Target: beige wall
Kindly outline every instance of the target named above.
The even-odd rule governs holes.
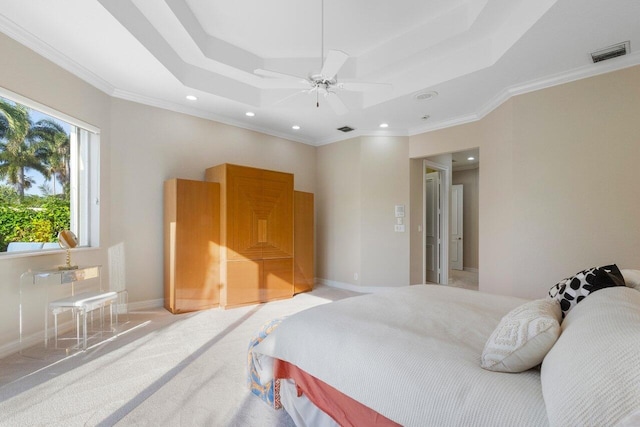
[[[109,227],[109,163],[110,137],[109,133],[110,111],[109,97],[4,35],[0,33],[0,54],[3,59],[3,64],[0,68],[0,85],[6,89],[96,126],[101,129],[101,211],[101,241],[108,241]],[[45,269],[64,264],[64,254],[61,250],[58,254],[28,256],[0,255],[0,299],[2,306],[0,313],[0,354],[17,349],[16,344],[19,337],[19,289],[20,275],[29,269]],[[106,264],[106,253],[103,249],[74,250],[73,261],[80,264]],[[43,321],[41,315],[36,319],[25,319],[25,329],[31,329],[35,324]]]
[[[361,137],[320,147],[317,156],[317,277],[341,285],[374,287],[379,286],[399,286],[409,284],[409,235],[410,216],[408,138],[388,137]],[[405,205],[405,233],[394,233],[395,218],[394,210],[395,205]]]
[[[421,244],[417,244],[416,206],[422,187],[415,159],[479,147],[483,165],[479,183],[479,262],[481,291],[540,298],[559,279],[590,265],[616,262],[622,267],[639,267],[640,235],[637,218],[640,207],[637,165],[640,155],[640,66],[515,97],[478,122],[410,137],[363,137],[316,148],[253,132],[112,98],[0,34],[0,52],[5,60],[0,70],[1,86],[101,128],[101,249],[78,251],[73,259],[82,264],[106,263],[106,247],[124,241],[127,253],[127,284],[132,302],[162,299],[162,180],[173,177],[200,179],[207,166],[228,162],[294,172],[297,189],[316,192],[317,226],[317,277],[357,286],[398,286],[413,283],[421,267]],[[44,268],[63,263],[63,254],[0,259],[0,296],[4,304],[0,314],[0,349],[18,337],[19,275],[28,268]],[[406,205],[405,233],[393,233],[395,204]]]
[[[164,180],[175,177],[188,179],[203,180],[205,169],[222,163],[232,163],[293,173],[296,190],[315,192],[315,147],[310,146],[223,124],[117,99],[112,99],[112,150],[111,154],[112,200],[111,206],[112,244],[124,242],[127,256],[127,279],[129,286],[129,296],[132,301],[144,301],[162,298],[162,249],[163,245],[162,226],[162,188]]]
[[[458,184],[463,185],[463,268],[478,269],[479,227],[479,217],[478,213],[479,203],[479,168],[472,169],[453,171],[452,176],[452,184]]]
[[[539,298],[557,281],[586,267],[614,262],[625,268],[639,267],[640,229],[637,218],[640,211],[640,188],[637,177],[637,164],[640,159],[640,122],[637,118],[640,107],[640,66],[631,68],[515,97],[478,122],[410,137],[410,157],[417,157],[478,147],[482,161],[479,188],[480,243],[479,248],[480,289],[489,292]]]
[[[5,88],[101,128],[101,217],[100,248],[75,251],[73,259],[78,264],[107,264],[106,248],[124,242],[126,253],[126,281],[130,303],[158,303],[163,297],[162,266],[162,188],[164,180],[172,177],[203,179],[206,167],[227,162],[294,173],[296,189],[315,193],[316,165],[316,148],[311,146],[181,114],[117,99],[113,99],[22,46],[0,34],[0,52],[5,60],[0,70],[0,84]],[[28,269],[49,268],[64,263],[64,254],[22,257],[0,255],[0,297],[3,309],[0,313],[0,354],[15,349],[18,338],[19,276]],[[28,321],[35,323],[43,320],[39,317]],[[102,270],[107,281],[108,268]]]
[[[410,211],[411,219],[409,228],[410,248],[410,284],[420,284],[424,283],[424,265],[423,260],[424,246],[423,233],[422,229],[424,220],[423,203],[423,194],[424,190],[423,181],[424,171],[423,167],[424,163],[422,159],[410,159]]]

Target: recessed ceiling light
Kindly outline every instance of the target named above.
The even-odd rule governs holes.
[[[253,112],[249,112],[251,111],[245,113],[245,115],[249,117],[254,117],[255,115],[255,113]]]
[[[198,98],[196,96],[192,95],[187,95],[186,98],[187,100],[194,101],[198,100]]]
[[[418,100],[419,101],[423,101],[431,99],[437,96],[438,96],[438,92],[434,91],[429,91],[425,92],[421,92],[414,95],[414,99]]]
[[[293,125],[292,128],[294,130],[299,130],[300,128],[301,127],[297,125]]]
[[[387,128],[390,126],[386,123],[383,123],[378,126],[381,128]]]
[[[475,157],[467,157],[469,158],[466,160],[471,161],[475,160]]]

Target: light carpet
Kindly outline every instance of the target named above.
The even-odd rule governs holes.
[[[289,315],[304,309],[357,294],[347,291],[320,286],[312,292],[298,295],[291,299],[226,310],[214,309],[174,316],[162,309],[131,313],[128,333],[62,360],[35,361],[15,354],[0,361],[0,425],[17,426],[293,426],[293,422],[284,410],[275,411],[249,392],[246,383],[246,356],[249,340],[264,323],[276,317]]]

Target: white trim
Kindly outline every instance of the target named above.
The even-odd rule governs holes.
[[[86,130],[95,134],[99,134],[100,130],[99,128],[83,121],[52,108],[2,87],[0,87],[0,96],[17,103],[25,105],[25,106],[43,113],[55,118],[66,122],[74,126],[86,129]]]
[[[62,249],[44,249],[32,251],[6,252],[0,252],[0,261],[11,259],[21,258],[25,257],[42,256],[56,255],[61,254],[65,254],[66,250]],[[79,247],[71,250],[71,253],[74,254],[80,252],[95,250],[99,250],[99,247]]]
[[[479,271],[479,269],[478,268],[464,267],[463,270],[469,272],[478,273]]]
[[[164,307],[164,299],[152,299],[154,300],[149,300],[134,302],[128,302],[128,309],[129,313],[151,309],[160,308]]]
[[[305,144],[314,146],[316,145],[312,140],[274,131],[274,130],[252,125],[221,116],[202,110],[182,105],[181,104],[142,95],[118,89],[115,89],[111,95],[112,97],[166,110],[180,113],[245,129],[262,133],[268,135]]]
[[[45,58],[105,93],[110,94],[114,92],[114,87],[106,81],[60,52],[44,41],[15,23],[0,13],[0,31]]]
[[[409,129],[409,135],[412,136],[433,131],[473,122],[480,120],[508,100],[515,96],[556,86],[628,68],[640,64],[640,51],[637,51],[606,63],[590,64],[567,71],[543,77],[505,88],[483,105],[475,112],[467,115],[446,120],[427,125]]]
[[[311,143],[311,145],[317,146],[321,146],[326,145],[333,143],[338,142],[357,137],[381,136],[392,137],[407,137],[411,135],[408,131],[392,130],[393,131],[367,130],[362,130],[354,129],[354,130],[344,134],[333,137],[328,138]]]
[[[440,251],[440,266],[441,271],[439,284],[449,284],[449,222],[450,214],[449,210],[450,204],[450,196],[452,177],[452,172],[449,166],[440,164],[429,160],[425,158],[423,161],[422,179],[424,184],[426,177],[426,167],[438,170],[441,174],[442,181],[440,195],[441,193],[440,204],[442,228]],[[423,243],[422,247],[423,259],[422,261],[423,265],[423,283],[426,283],[426,259],[424,255],[426,239],[426,230],[424,216],[424,202],[425,194],[423,185],[422,202],[423,218]]]
[[[477,169],[479,168],[479,162],[474,164],[455,166],[457,167],[452,168],[452,173],[458,172],[459,171],[463,171]]]
[[[314,146],[320,146],[353,138],[359,136],[374,136],[380,133],[374,130],[354,132],[318,141],[314,141],[290,135],[284,135],[269,129],[254,127],[197,110],[187,108],[178,104],[167,101],[150,102],[151,98],[120,90],[72,59],[63,54],[41,39],[29,32],[6,17],[0,14],[0,31],[110,96],[187,114],[223,123]],[[413,127],[401,132],[385,134],[389,136],[411,136],[473,122],[481,119],[509,99],[514,96],[571,82],[631,67],[640,64],[640,50],[621,57],[595,64],[586,65],[519,84],[504,89],[473,113],[436,122],[425,126]]]
[[[164,299],[156,299],[130,303],[129,303],[127,308],[123,310],[122,303],[117,306],[118,314],[130,314],[135,311],[141,311],[158,308],[162,308],[164,303]],[[19,338],[0,346],[0,359],[20,351],[21,345]],[[28,348],[44,340],[44,329],[42,330],[23,338],[23,348]],[[59,332],[66,332],[75,328],[75,324],[72,320],[59,324]],[[50,337],[54,337],[54,328],[50,326],[48,336]]]
[[[19,338],[0,346],[0,358],[3,358],[9,355],[20,352],[21,347],[21,343]],[[36,344],[41,341],[44,342],[44,334],[42,330],[38,332],[24,338],[24,343],[23,345],[25,349],[30,347]],[[65,328],[66,324],[71,322],[65,322],[65,324],[58,325],[60,329]],[[49,336],[53,336],[53,326],[49,330]]]
[[[315,282],[320,285],[361,293],[376,293],[396,289],[407,285],[395,286],[364,286],[358,285],[342,282],[334,281],[326,279],[319,278],[315,278]]]

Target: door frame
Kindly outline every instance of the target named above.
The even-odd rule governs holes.
[[[425,200],[426,188],[426,171],[427,167],[440,172],[440,196],[439,205],[441,216],[440,224],[441,228],[439,251],[439,263],[438,267],[440,271],[439,278],[439,284],[449,284],[449,241],[450,237],[449,228],[449,215],[450,197],[451,175],[451,166],[440,164],[423,158],[422,179],[422,199]],[[423,283],[426,283],[426,257],[422,256],[422,277]],[[422,228],[422,252],[425,253],[426,247],[426,226]],[[426,214],[425,203],[423,202],[423,213],[422,224],[426,225]]]
[[[454,267],[454,262],[450,260],[450,269],[464,270],[464,184],[451,184],[451,200],[452,204],[451,209],[451,214],[455,213],[459,224],[454,224],[455,221],[451,221],[452,227],[457,225],[461,231],[459,234],[463,237],[459,238],[460,241],[458,249],[458,258],[460,259],[459,268]],[[453,209],[454,199],[454,187],[458,188],[460,192],[459,199],[457,205],[457,212]],[[454,236],[454,231],[450,230],[450,237]]]
[[[424,182],[424,191],[422,204],[424,216],[423,224],[424,228],[424,247],[422,252],[424,260],[424,282],[435,283],[440,283],[441,277],[440,251],[442,236],[440,212],[441,189],[442,175],[441,171],[428,172],[425,169]],[[435,222],[434,236],[430,238],[429,234],[431,230],[429,220],[433,214],[434,218],[430,219]],[[432,260],[427,256],[429,252],[428,248],[433,244],[433,249]],[[433,261],[433,270],[426,270],[431,261]],[[430,272],[435,273],[435,278],[430,278]],[[430,189],[436,194],[430,194]],[[433,203],[426,203],[429,199]],[[435,180],[431,178],[435,174]]]

